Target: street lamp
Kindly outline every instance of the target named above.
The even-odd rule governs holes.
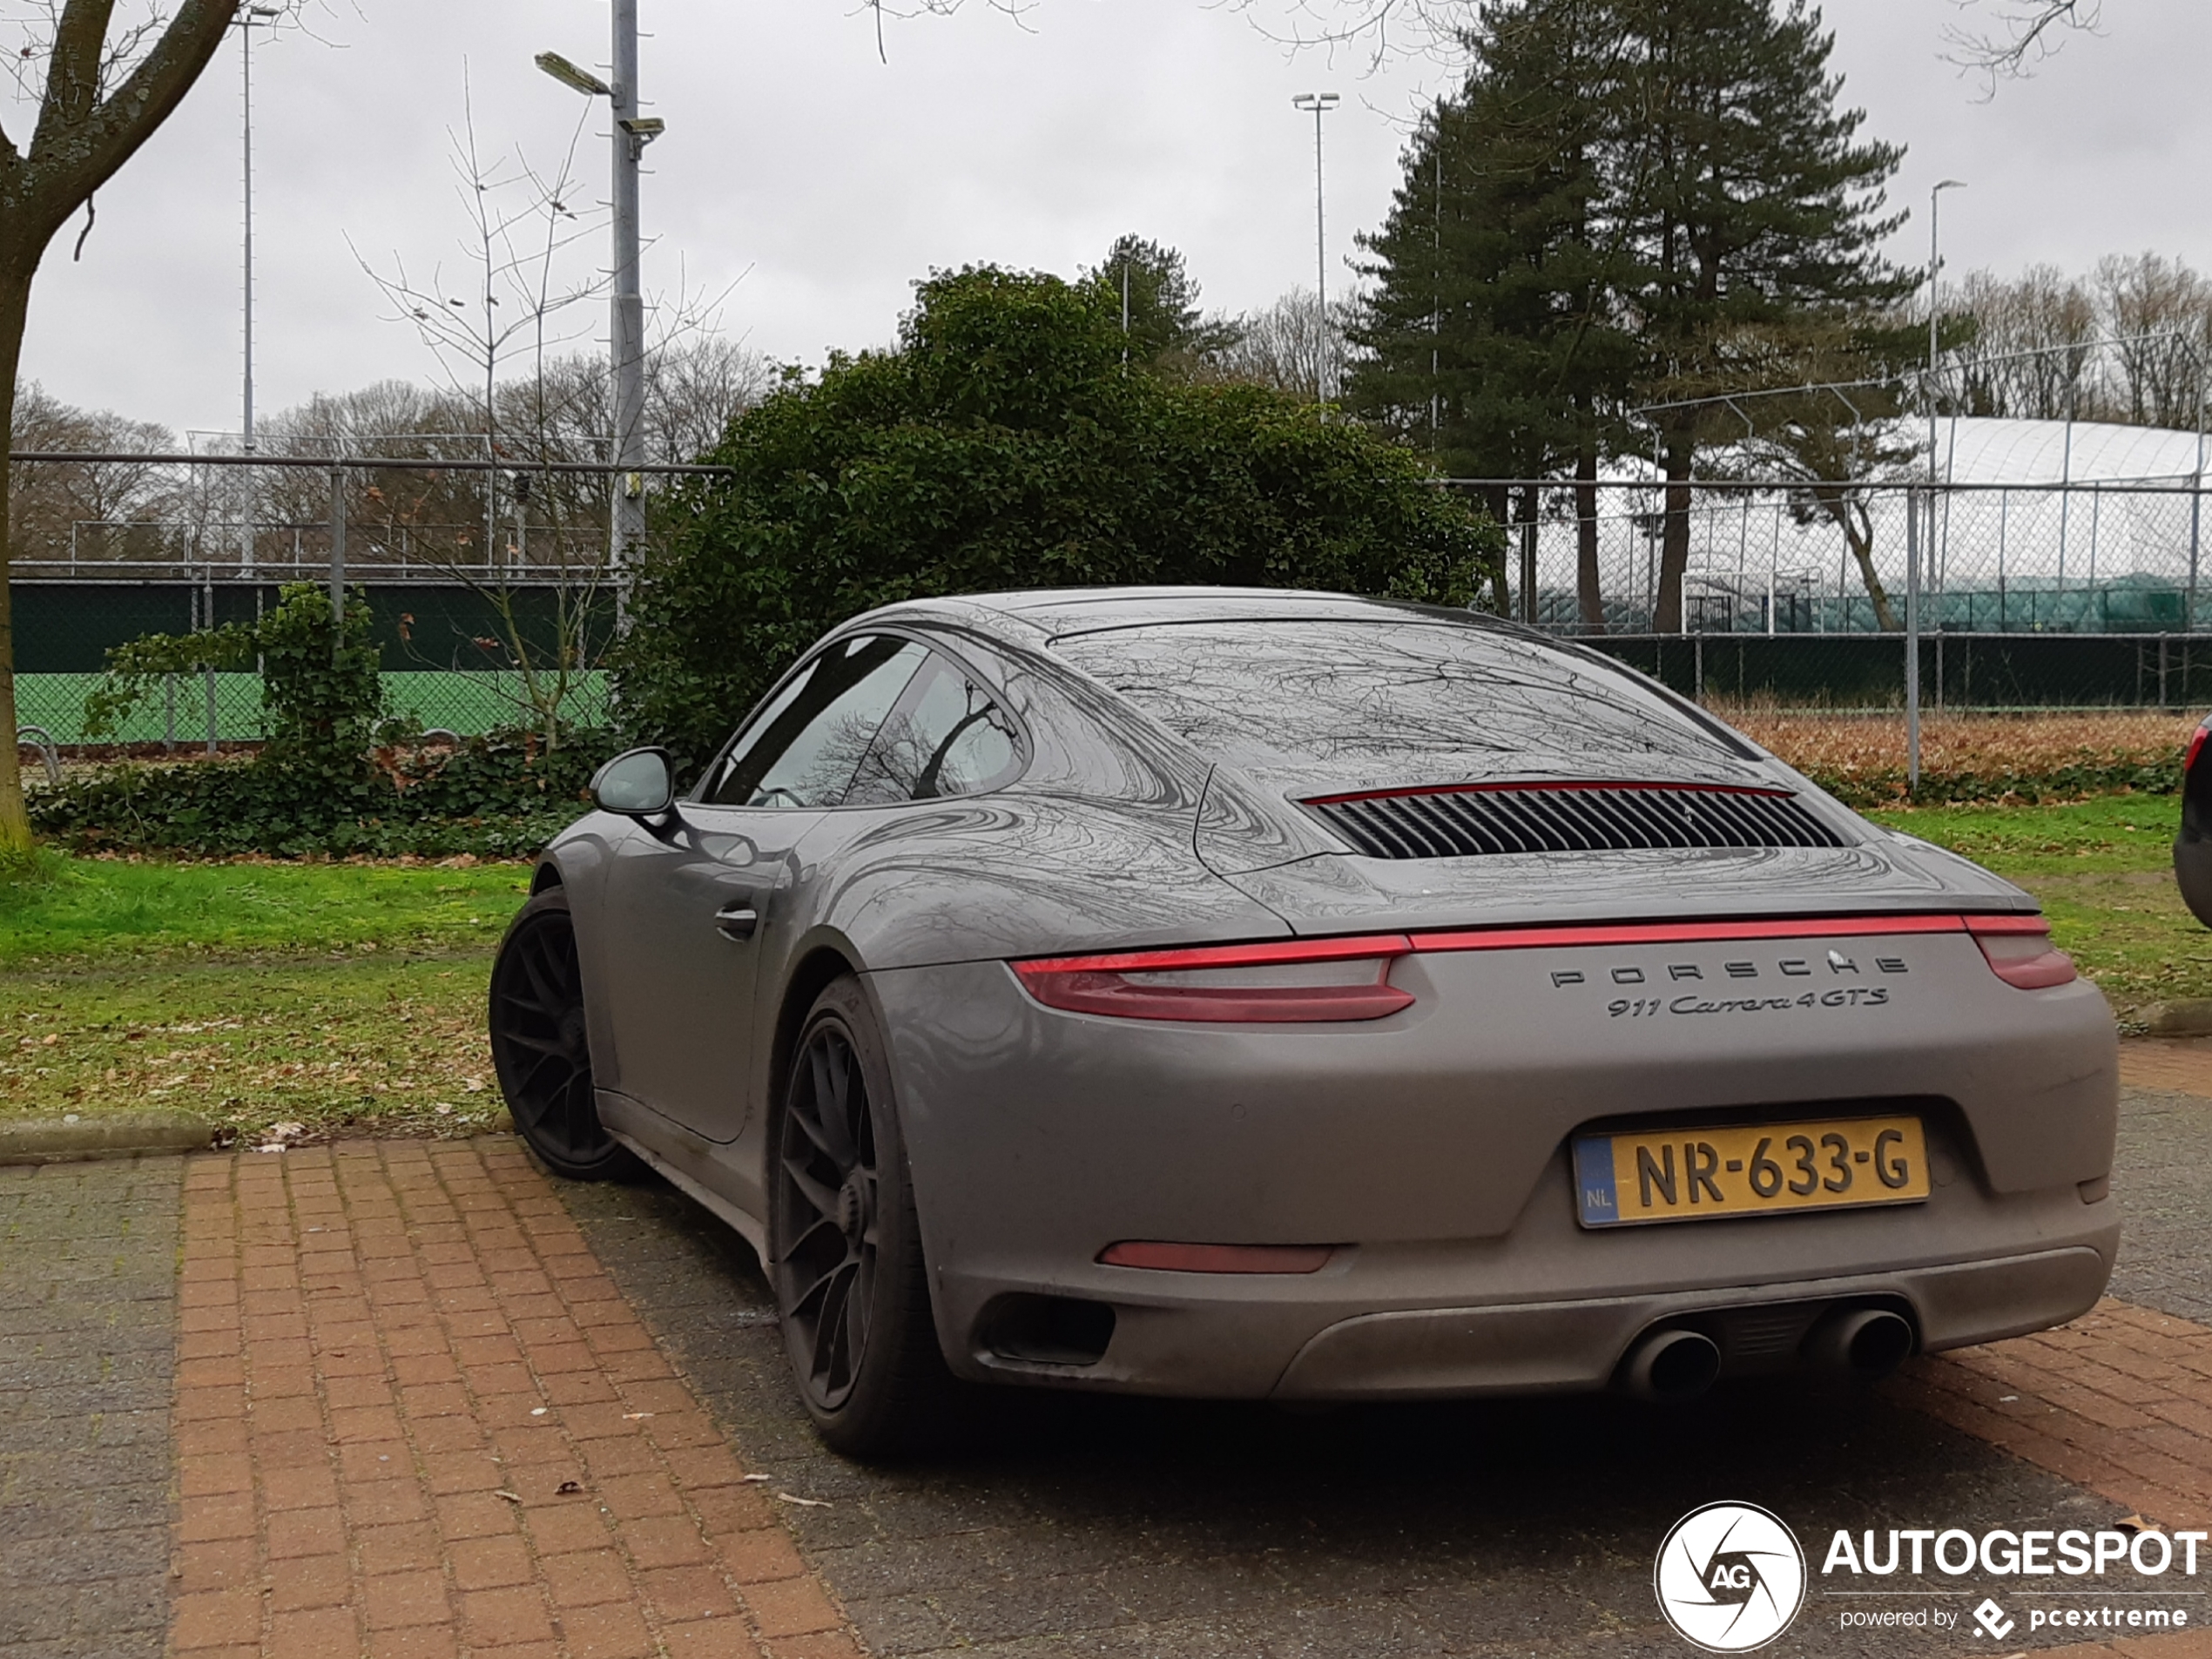
[[[1323,118],[1339,100],[1339,96],[1332,91],[1299,93],[1292,98],[1293,107],[1313,113],[1315,138],[1317,266],[1317,401],[1325,405],[1329,392],[1329,368],[1323,158]]]
[[[639,164],[644,147],[665,131],[664,120],[637,114],[637,0],[612,0],[612,81],[604,81],[554,52],[539,53],[534,61],[543,72],[583,94],[609,98],[612,115],[612,237],[610,315],[610,363],[613,390],[614,460],[617,469],[610,550],[619,586],[644,532],[643,479],[644,329],[640,281]]]
[[[254,26],[268,26],[281,12],[277,6],[256,5],[247,8],[236,20],[242,31],[242,161],[243,201],[242,268],[243,326],[242,452],[250,455],[255,449],[253,334],[253,251],[251,51]],[[241,565],[249,570],[255,563],[251,506],[253,493],[250,476],[246,482],[247,510],[242,529]]]
[[[1930,443],[1929,475],[1931,485],[1934,484],[1937,447],[1937,421],[1935,395],[1939,355],[1939,275],[1940,268],[1939,231],[1939,197],[1945,190],[1966,187],[1963,181],[1944,179],[1931,189],[1931,256],[1929,272],[1928,387],[1927,390]]]
[[[1939,354],[1939,276],[1940,263],[1938,219],[1940,195],[1945,190],[1963,187],[1963,181],[1945,179],[1931,188],[1931,253],[1928,280],[1930,312],[1925,394],[1930,447],[1928,458],[1927,534],[1920,535],[1919,507],[1908,489],[1906,658],[1905,674],[1908,786],[1917,790],[1921,772],[1919,655],[1921,565],[1923,550],[1932,556],[1935,525],[1934,491],[1939,439],[1936,388]],[[1941,682],[1941,636],[1939,632],[1937,658],[1939,692]]]

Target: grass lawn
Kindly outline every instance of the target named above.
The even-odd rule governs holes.
[[[493,946],[526,893],[529,870],[523,865],[415,866],[331,863],[189,863],[56,858],[46,880],[0,886],[0,969],[102,961],[341,949],[448,951]]]
[[[0,887],[0,1116],[43,1116],[154,1107],[188,1109],[254,1138],[287,1122],[318,1136],[356,1126],[382,1133],[470,1133],[502,1109],[482,1034],[491,948],[526,894],[527,867],[129,861],[54,858],[48,880]]]
[[[280,1123],[300,1123],[310,1137],[347,1132],[448,1134],[480,1130],[501,1108],[482,1032],[491,948],[525,894],[523,867],[130,862],[57,859],[51,880],[0,890],[0,1116],[51,1116],[164,1105],[194,1110],[257,1140]],[[2151,1001],[2212,995],[2212,937],[2182,907],[2171,874],[2169,849],[2178,805],[2175,798],[2134,794],[2055,806],[1919,808],[1873,813],[1881,821],[1955,849],[2029,888],[2043,901],[2059,939],[2125,1014]]]
[[[2181,808],[2176,796],[2115,794],[2054,807],[1941,806],[1871,813],[1870,818],[1957,851],[2036,894],[2052,921],[2054,939],[2105,991],[2123,1018],[2148,1003],[2212,995],[2212,934],[2194,919],[2181,899],[2171,869],[2171,847]]]
[[[381,1133],[465,1133],[481,1130],[502,1108],[482,1035],[489,954],[176,963],[0,972],[0,1116],[50,1116],[164,1106],[190,1110],[258,1140],[280,1123],[295,1123],[316,1136],[357,1126]]]

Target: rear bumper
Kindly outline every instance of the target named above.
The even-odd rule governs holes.
[[[1819,941],[1782,947],[1749,982],[1730,967],[1757,954],[1742,944],[1591,951],[1528,949],[1414,959],[1393,972],[1417,1007],[1361,1026],[1204,1027],[1068,1015],[1032,1002],[999,962],[871,974],[891,1045],[943,1349],[955,1371],[969,1378],[1217,1398],[1379,1398],[1578,1390],[1606,1386],[1636,1334],[1658,1321],[1709,1321],[1790,1346],[1784,1310],[1873,1300],[1911,1313],[1925,1349],[1956,1346],[2060,1324],[2094,1304],[2117,1249],[2119,1211],[2097,1183],[2109,1172],[2117,1095],[2114,1035],[2103,999],[2087,983],[2026,993],[1999,982],[1966,937],[1847,941],[1858,968],[1830,971]],[[1810,1116],[1912,1110],[1928,1126],[1932,1196],[1916,1205],[1586,1231],[1577,1225],[1566,1147],[1576,1129],[1601,1119],[1718,1112]],[[1070,1298],[1113,1308],[1113,1338],[1093,1364],[1048,1364],[1008,1356],[994,1340],[994,1308],[1009,1295]],[[1210,1275],[1106,1266],[1099,1252],[1125,1239],[1339,1246],[1312,1275]],[[1719,1008],[1732,986],[1770,979],[1786,1006]],[[1736,1372],[1790,1362],[1744,1338],[1723,1359]],[[1638,1001],[1625,971],[1662,990],[1656,1015],[1612,1012]],[[1835,986],[1891,987],[1886,999],[1824,1000]]]
[[[1312,1276],[1194,1275],[1060,1261],[1028,1273],[945,1264],[937,1274],[940,1325],[954,1369],[972,1379],[1211,1398],[1319,1399],[1407,1399],[1594,1391],[1608,1386],[1638,1335],[1658,1324],[1703,1328],[1722,1345],[1723,1377],[1796,1370],[1801,1342],[1820,1315],[1837,1304],[1889,1305],[1909,1314],[1925,1352],[1983,1343],[2063,1324],[2093,1307],[2108,1279],[2121,1229],[2116,1201],[2084,1202],[2076,1189],[1993,1201],[1960,1175],[1926,1204],[1896,1211],[1740,1219],[1590,1234],[1571,1221],[1572,1187],[1564,1157],[1547,1175],[1522,1223],[1504,1240],[1446,1244],[1352,1247]],[[990,1310],[1001,1296],[1022,1293],[1075,1297],[1115,1308],[1115,1333],[1103,1357],[1090,1366],[1041,1365],[992,1352]]]

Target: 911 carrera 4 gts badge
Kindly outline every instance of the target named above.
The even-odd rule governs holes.
[[[1592,984],[1626,988],[1673,988],[1672,996],[1643,993],[1611,999],[1605,1007],[1609,1018],[1644,1018],[1662,1015],[1769,1013],[1803,1008],[1867,1008],[1883,1007],[1892,1001],[1888,988],[1865,982],[1869,979],[1907,974],[1911,969],[1902,957],[1883,955],[1861,961],[1831,947],[1822,959],[1791,957],[1767,961],[1734,960],[1717,963],[1676,962],[1656,966],[1621,965],[1600,969],[1553,969],[1548,976],[1554,989]],[[1827,988],[1817,989],[1786,981],[1826,979]],[[1743,981],[1783,981],[1755,991]],[[1682,988],[1686,985],[1711,988],[1710,991]]]

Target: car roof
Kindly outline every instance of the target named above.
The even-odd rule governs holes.
[[[1130,586],[1015,591],[909,601],[872,613],[868,620],[928,619],[977,626],[1035,644],[1079,634],[1134,627],[1240,621],[1298,620],[1380,623],[1425,620],[1489,628],[1511,627],[1480,613],[1321,591],[1198,586]]]

